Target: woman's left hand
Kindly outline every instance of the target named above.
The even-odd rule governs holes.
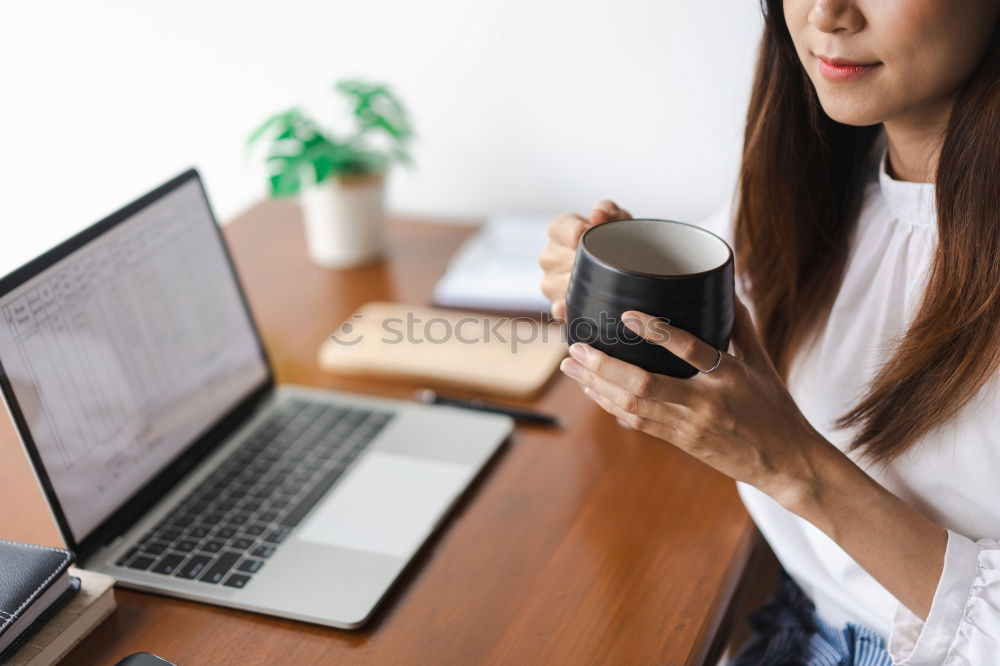
[[[733,478],[755,486],[782,502],[781,494],[794,492],[812,475],[808,448],[815,444],[830,446],[803,417],[759,340],[748,310],[738,301],[732,341],[734,355],[722,353],[720,365],[711,373],[702,372],[686,379],[652,373],[580,343],[570,346],[571,357],[562,361],[561,370],[582,385],[585,391],[597,404],[633,428],[665,440]],[[719,358],[719,351],[692,335],[645,313],[630,311],[622,314],[622,322],[638,335],[667,349],[701,371],[710,370]]]

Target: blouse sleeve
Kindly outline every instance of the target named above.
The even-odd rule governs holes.
[[[1000,542],[992,539],[972,540],[949,530],[943,569],[926,621],[922,621],[902,605],[898,604],[894,619],[889,649],[894,664],[905,666],[976,666],[995,663],[1000,653]]]

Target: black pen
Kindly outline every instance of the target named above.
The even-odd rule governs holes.
[[[553,427],[560,427],[561,423],[557,417],[531,410],[506,406],[487,402],[476,399],[464,399],[442,396],[431,390],[422,390],[419,394],[420,399],[423,403],[458,407],[478,411],[490,412],[509,416],[520,422]]]

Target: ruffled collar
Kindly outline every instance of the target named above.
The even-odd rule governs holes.
[[[878,171],[878,182],[881,192],[897,221],[913,225],[930,227],[936,229],[936,216],[935,185],[931,183],[920,183],[896,180],[888,174],[888,156],[885,138],[881,142],[881,154]]]

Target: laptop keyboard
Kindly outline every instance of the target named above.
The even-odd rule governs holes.
[[[391,413],[292,399],[279,406],[235,451],[161,521],[116,561],[117,565],[185,579],[240,588],[246,586],[293,529],[337,481],[347,467],[393,417]]]

